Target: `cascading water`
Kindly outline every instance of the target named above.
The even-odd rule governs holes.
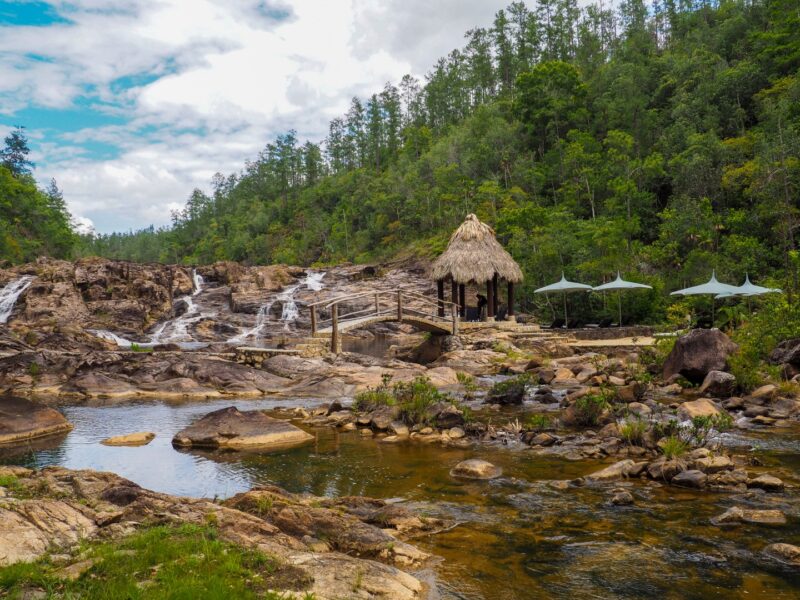
[[[26,275],[9,283],[0,290],[0,323],[6,323],[10,316],[19,297],[30,285],[35,277]]]
[[[129,349],[134,342],[144,347],[165,343],[191,344],[195,342],[189,332],[189,326],[208,316],[200,312],[193,298],[202,292],[204,282],[203,277],[193,269],[192,274],[193,289],[191,294],[179,298],[176,302],[183,302],[186,308],[181,316],[162,322],[150,335],[149,341],[138,343],[127,339],[105,330],[92,330],[93,335],[115,342],[118,346]]]
[[[271,301],[260,307],[254,327],[241,333],[228,340],[232,344],[242,343],[249,338],[259,339],[268,321],[272,307],[277,302],[282,303],[282,311],[280,320],[284,325],[284,330],[289,330],[291,324],[299,318],[299,311],[294,297],[298,290],[305,288],[316,292],[323,288],[322,280],[326,272],[309,272],[303,280],[296,284],[286,288]]]

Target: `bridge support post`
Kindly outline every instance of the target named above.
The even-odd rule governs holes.
[[[338,305],[334,304],[332,307],[332,316],[331,339],[331,352],[335,354],[341,353],[341,343],[338,326]]]
[[[316,306],[311,306],[311,314],[310,312],[311,320],[311,334],[313,338],[316,335],[317,327],[317,321]]]
[[[441,280],[437,280],[437,291],[438,313],[439,317],[444,317],[444,280],[440,279]]]
[[[402,292],[398,289],[397,296],[397,318],[398,322],[402,322],[403,313],[402,296]]]

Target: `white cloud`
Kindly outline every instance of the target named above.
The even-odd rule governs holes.
[[[0,27],[0,113],[12,113],[26,106],[69,107],[79,96],[91,93],[113,106],[99,109],[120,113],[130,121],[127,125],[86,129],[60,137],[62,145],[42,144],[36,157],[39,178],[56,178],[73,213],[104,231],[167,224],[171,210],[189,196],[193,187],[206,187],[213,173],[237,171],[276,135],[294,127],[302,138],[323,139],[330,119],[344,112],[352,95],[364,96],[380,90],[387,81],[397,82],[408,71],[421,77],[440,55],[463,45],[463,31],[476,25],[488,26],[495,11],[508,3],[504,0],[427,0],[294,0],[290,2],[183,0],[76,1],[57,5],[71,21],[46,27]],[[83,154],[79,144],[88,140],[116,145],[122,154],[111,160],[93,160]],[[161,76],[130,89],[119,89],[112,83],[122,76]]]

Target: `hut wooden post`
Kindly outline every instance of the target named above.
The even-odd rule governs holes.
[[[458,285],[455,280],[451,280],[451,302],[456,305],[458,304]]]
[[[495,315],[494,310],[495,303],[494,302],[494,281],[491,279],[486,282],[487,296],[487,320],[494,320]]]
[[[458,308],[455,304],[451,306],[452,312],[452,335],[458,335],[459,327],[459,313]]]
[[[317,327],[317,321],[316,306],[311,305],[310,309],[311,323],[311,334],[313,338],[316,335]]]
[[[444,281],[440,278],[437,282],[437,293],[438,309],[438,313],[439,317],[444,317]]]
[[[337,354],[341,353],[341,344],[338,326],[338,305],[335,303],[332,307],[332,316],[331,339],[331,352]]]
[[[493,292],[494,303],[493,310],[493,314],[495,317],[498,313],[499,299],[498,273],[495,273],[492,280]]]
[[[510,280],[507,285],[508,307],[507,314],[510,321],[515,321],[514,304],[514,283]]]
[[[465,284],[459,284],[459,313],[462,318],[466,317],[466,305],[465,288]]]

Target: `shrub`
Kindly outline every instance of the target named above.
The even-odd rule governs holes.
[[[463,372],[457,372],[456,374],[458,382],[464,387],[466,399],[472,399],[474,395],[478,388],[475,377],[470,374]]]
[[[712,416],[697,416],[692,418],[691,425],[689,431],[689,441],[698,446],[704,446],[711,442],[716,438],[718,434],[728,430],[733,426],[733,418],[727,412]]]
[[[620,425],[619,429],[621,437],[630,445],[639,446],[643,445],[644,437],[648,429],[648,423],[637,417],[627,419],[624,423]]]
[[[379,385],[378,387],[365,390],[356,394],[353,404],[353,408],[358,411],[369,411],[374,410],[382,406],[394,406],[396,403],[395,398],[391,391]]]
[[[530,416],[526,422],[526,429],[532,431],[540,432],[551,428],[552,422],[551,418],[545,414],[537,413]]]
[[[528,385],[532,382],[529,374],[522,374],[503,381],[496,382],[489,391],[488,396],[489,401],[494,401],[506,404],[518,404],[522,403]]]
[[[145,352],[152,352],[154,348],[150,347],[144,347],[136,343],[131,343],[130,350],[133,352],[138,352],[136,353]]]
[[[688,449],[688,444],[676,436],[671,436],[662,440],[659,445],[662,453],[668,459],[672,459],[679,458],[685,454]]]
[[[420,376],[408,382],[399,382],[389,387],[387,379],[377,387],[360,392],[355,396],[353,406],[356,411],[370,411],[385,406],[398,406],[400,410],[400,418],[409,424],[427,423],[430,407],[440,402],[449,402],[458,405],[449,395],[439,392],[427,377]],[[464,412],[464,408],[459,407]]]
[[[574,404],[575,418],[576,424],[586,426],[594,426],[598,424],[602,415],[610,406],[605,394],[588,394],[577,399]]]

